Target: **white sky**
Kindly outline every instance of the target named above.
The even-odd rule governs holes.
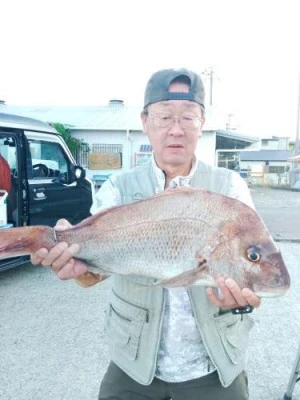
[[[84,0],[80,1],[54,0],[0,0],[1,29],[0,62],[0,98],[13,105],[106,105],[110,98],[123,98],[128,105],[142,105],[144,88],[150,75],[160,68],[185,67],[201,73],[213,66],[215,73],[213,96],[214,106],[225,116],[233,114],[231,121],[236,125],[241,133],[257,136],[289,136],[295,139],[296,129],[300,64],[300,23],[297,0],[274,1],[262,0],[150,0]],[[207,100],[209,105],[209,80],[206,84]]]

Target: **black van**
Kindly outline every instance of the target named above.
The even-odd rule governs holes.
[[[11,188],[7,198],[7,225],[0,228],[5,229],[10,226],[45,225],[54,226],[58,219],[65,218],[74,224],[89,216],[93,199],[94,189],[91,181],[85,177],[85,170],[76,164],[74,159],[62,137],[48,124],[34,119],[7,114],[0,112],[0,154],[7,160],[10,167],[11,179]],[[10,259],[0,260],[0,271],[28,262],[29,256]]]

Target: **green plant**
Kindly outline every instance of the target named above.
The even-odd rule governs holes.
[[[61,123],[56,122],[54,123],[50,123],[50,124],[63,138],[70,150],[74,157],[77,158],[78,154],[80,151],[82,147],[89,148],[88,144],[82,139],[78,139],[71,136],[70,131],[70,129],[66,127]]]

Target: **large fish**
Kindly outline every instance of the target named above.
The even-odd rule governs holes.
[[[51,227],[39,226],[12,228],[0,232],[0,258],[7,258],[18,255],[30,254],[43,246],[49,249],[59,242],[77,243],[81,246],[75,257],[89,264],[91,272],[95,272],[103,276],[113,274],[146,276],[154,279],[155,284],[166,287],[187,286],[191,285],[216,286],[215,279],[220,275],[233,278],[240,286],[250,288],[259,296],[280,295],[286,292],[290,285],[290,278],[281,254],[261,218],[253,209],[238,200],[202,189],[179,188],[169,189],[161,194],[131,204],[114,207],[98,213],[84,220],[70,229],[63,231],[56,231]]]

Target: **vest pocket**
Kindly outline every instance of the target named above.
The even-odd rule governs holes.
[[[106,325],[105,329],[108,337],[108,343],[113,353],[120,352],[127,358],[132,361],[136,359],[138,352],[140,338],[144,324],[147,318],[148,312],[147,310],[134,305],[114,295],[113,297],[106,314]]]
[[[245,353],[248,343],[250,330],[252,329],[254,323],[251,317],[245,315],[241,320],[241,316],[229,314],[225,314],[216,318],[215,319],[216,326],[226,353],[233,364],[238,364],[243,361],[245,357]]]

